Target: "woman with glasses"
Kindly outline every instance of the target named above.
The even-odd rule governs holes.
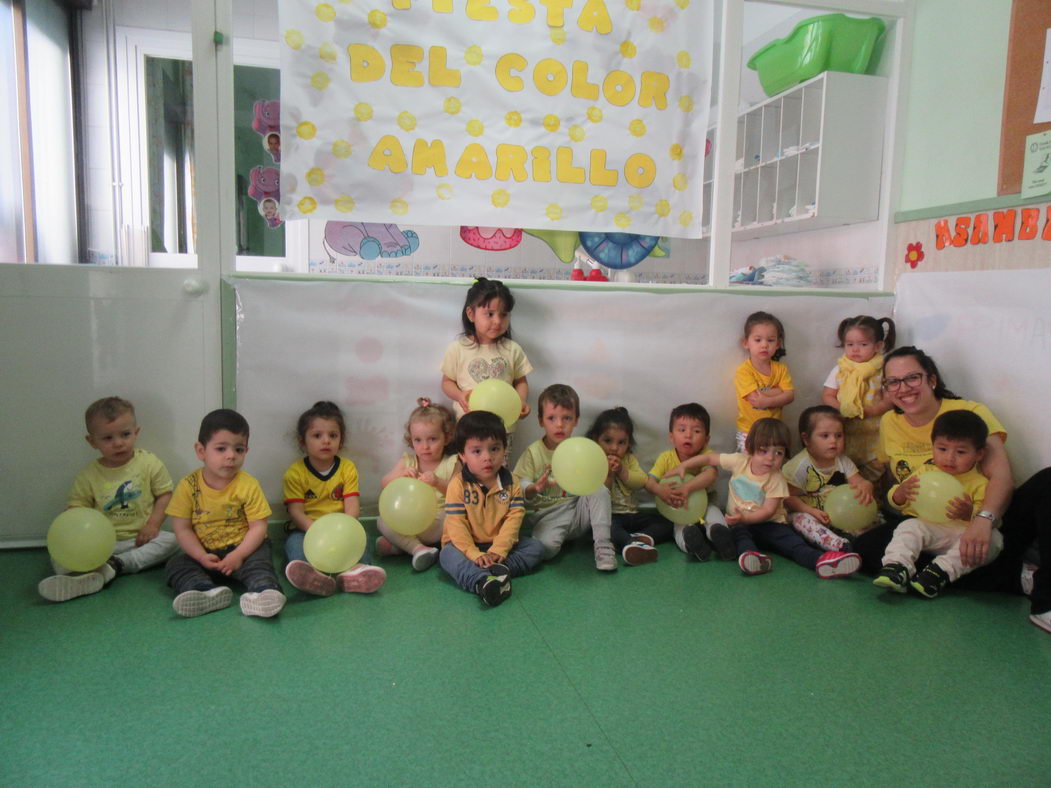
[[[931,428],[935,419],[944,412],[962,409],[973,411],[990,429],[980,470],[989,480],[983,507],[972,519],[960,541],[961,556],[967,565],[980,565],[986,557],[991,531],[1003,517],[1004,550],[995,561],[960,579],[956,587],[1014,592],[1021,591],[1022,558],[1028,548],[1037,540],[1045,567],[1051,563],[1051,468],[1040,471],[1018,489],[1012,501],[1013,478],[1005,446],[1007,435],[1004,427],[984,404],[960,398],[947,388],[934,361],[921,350],[907,345],[887,354],[884,360],[882,389],[894,407],[881,418],[877,457],[886,464],[885,477],[893,484],[900,483],[922,465],[932,461]],[[854,549],[861,554],[865,569],[877,573],[886,547],[901,516],[854,538]],[[1033,623],[1051,632],[1051,570],[1035,573],[1031,598]]]

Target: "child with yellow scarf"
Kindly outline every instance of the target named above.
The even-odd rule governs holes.
[[[881,392],[883,353],[894,348],[895,326],[893,320],[888,317],[877,319],[865,314],[842,320],[837,331],[839,346],[845,351],[824,383],[822,403],[838,410],[844,416],[846,428],[846,455],[854,462],[865,479],[874,482],[879,479],[882,469],[876,458],[880,416],[892,407],[890,401],[883,399]]]

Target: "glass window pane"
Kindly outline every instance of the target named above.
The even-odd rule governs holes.
[[[280,156],[280,137],[277,112],[280,96],[280,73],[278,69],[246,66],[234,66],[235,155],[237,210],[238,255],[261,257],[285,257],[285,226],[279,215],[277,199],[265,193],[266,184],[279,182]]]

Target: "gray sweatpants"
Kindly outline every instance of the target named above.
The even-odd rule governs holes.
[[[217,586],[216,580],[225,580],[226,576],[219,573],[208,571],[194,559],[183,552],[170,559],[166,566],[166,576],[167,584],[178,593],[191,590],[207,591]],[[231,577],[239,581],[249,593],[272,589],[280,591],[281,587],[273,567],[270,542],[268,538],[252,553],[245,559],[241,567],[232,573]],[[232,545],[226,548],[207,551],[222,558],[235,549],[238,545]]]

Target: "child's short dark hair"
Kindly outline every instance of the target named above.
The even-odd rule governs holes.
[[[985,447],[989,431],[987,426],[983,419],[972,411],[964,410],[952,410],[942,414],[935,419],[931,431],[931,441],[941,438],[958,441],[966,441],[971,443],[974,449],[980,450]]]
[[[826,405],[817,405],[805,409],[800,415],[798,423],[798,428],[800,436],[810,434],[813,428],[814,423],[818,417],[823,417],[836,419],[841,425],[845,427],[845,420],[841,413],[836,409]]]
[[[580,411],[579,397],[573,388],[565,384],[551,384],[540,393],[537,406],[538,414],[538,420],[542,423],[545,403],[572,410],[575,416],[579,419]]]
[[[671,412],[669,419],[669,432],[673,431],[675,421],[680,418],[688,418],[696,420],[700,422],[704,425],[706,432],[710,433],[711,429],[710,425],[711,421],[708,411],[701,405],[694,402],[677,405]]]
[[[634,432],[634,424],[626,408],[618,406],[601,412],[587,432],[586,437],[597,442],[603,433],[612,428],[619,428],[626,433],[628,441],[628,450],[633,451],[635,447]]]
[[[763,418],[754,422],[748,433],[745,443],[746,454],[752,455],[759,449],[766,448],[771,446],[784,448],[787,454],[790,448],[790,434],[786,425],[778,419],[770,418]]]
[[[455,451],[462,454],[467,440],[472,439],[482,440],[489,439],[497,439],[503,446],[507,447],[507,433],[502,419],[494,414],[487,411],[470,411],[463,416],[457,424],[454,439]]]
[[[84,415],[87,431],[91,434],[93,423],[97,418],[107,422],[111,422],[125,413],[130,413],[135,417],[135,409],[131,402],[117,396],[109,396],[97,400],[87,407]]]
[[[249,426],[246,419],[236,411],[229,409],[217,409],[206,415],[202,420],[198,436],[198,442],[205,446],[217,432],[224,430],[228,431],[247,440],[249,436]]]
[[[297,421],[296,432],[298,443],[301,448],[305,445],[306,434],[312,422],[318,418],[335,421],[340,429],[340,441],[339,448],[341,449],[346,439],[347,432],[344,417],[340,408],[334,403],[330,401],[318,401],[310,408],[301,414]]]

